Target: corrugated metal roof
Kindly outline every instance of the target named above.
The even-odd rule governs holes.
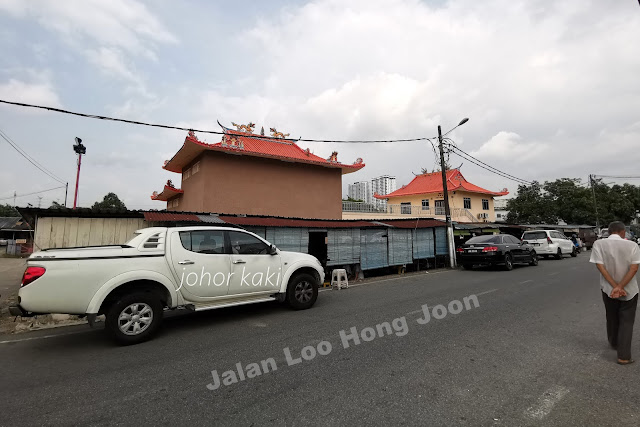
[[[29,224],[20,217],[0,217],[0,230],[21,231],[27,230],[25,231],[31,230]]]
[[[417,220],[401,219],[398,220],[392,220],[378,221],[379,223],[396,228],[408,229],[421,228],[443,227],[447,224],[443,221],[432,219],[419,219]]]
[[[225,222],[224,221],[220,219],[218,215],[210,214],[197,214],[196,216],[203,222],[207,223],[216,224],[225,224]]]
[[[220,219],[227,223],[237,225],[277,227],[297,227],[320,228],[367,228],[379,226],[372,222],[366,221],[334,220],[318,220],[296,219],[269,217],[247,217],[225,216],[220,215]]]
[[[144,217],[146,221],[153,222],[202,222],[198,216],[194,214],[183,214],[167,212],[144,212]]]

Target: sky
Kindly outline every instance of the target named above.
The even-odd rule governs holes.
[[[640,36],[640,8],[636,0],[447,0],[433,1],[405,0],[227,1],[165,0],[0,0],[0,99],[190,128],[220,130],[217,120],[224,124],[254,122],[257,129],[274,127],[294,137],[314,139],[394,139],[436,136],[438,124],[446,132],[467,116],[469,121],[449,135],[458,147],[490,165],[522,179],[543,181],[566,177],[586,179],[589,174],[637,175],[640,162],[640,55],[636,46]],[[78,205],[88,206],[113,191],[132,209],[163,209],[166,204],[149,199],[169,178],[179,184],[179,176],[161,167],[181,146],[187,132],[88,119],[0,104],[0,129],[51,173],[69,184],[68,204],[72,205],[76,171],[74,137],[81,137],[88,153],[83,155]],[[324,158],[337,151],[340,162],[351,163],[361,156],[367,167],[342,177],[344,195],[348,184],[387,174],[397,177],[398,187],[408,183],[423,168],[434,169],[436,160],[430,143],[423,141],[376,144],[299,143]],[[64,204],[65,188],[27,196],[20,195],[58,187],[62,184],[40,171],[0,138],[0,203],[18,204],[48,207],[54,200]],[[517,190],[517,184],[452,155],[450,165],[460,167],[467,180],[491,190]],[[220,142],[216,135],[197,135],[209,143]]]

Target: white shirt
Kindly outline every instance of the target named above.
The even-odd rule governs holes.
[[[608,238],[598,240],[593,244],[590,262],[597,264],[603,264],[606,269],[616,282],[620,282],[629,270],[631,264],[640,264],[640,247],[634,242],[623,239],[618,234],[612,234]],[[638,294],[638,283],[635,275],[624,289],[628,295],[618,299],[628,301]],[[601,290],[609,296],[614,289],[601,274],[600,277]]]

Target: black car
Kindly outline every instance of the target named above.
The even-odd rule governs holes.
[[[464,244],[457,248],[458,259],[460,264],[466,269],[470,269],[476,264],[503,265],[506,270],[512,270],[515,263],[527,263],[533,266],[538,265],[538,257],[533,247],[527,243],[521,241],[515,237],[507,234],[501,234],[497,235],[486,235],[474,237],[470,239]]]

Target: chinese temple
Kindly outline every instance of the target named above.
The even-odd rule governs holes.
[[[202,212],[326,219],[342,219],[342,175],[358,171],[366,165],[359,157],[353,164],[339,163],[337,151],[326,159],[298,146],[295,140],[286,137],[290,136],[271,127],[270,137],[264,134],[264,129],[258,134],[254,133],[255,124],[239,125],[232,123],[236,130],[225,127],[219,123],[223,131],[220,142],[211,144],[201,141],[192,130],[187,135],[182,146],[171,159],[165,162],[164,169],[181,175],[181,184],[179,189],[169,180],[160,193],[154,192],[151,199],[166,202],[168,211]]]

